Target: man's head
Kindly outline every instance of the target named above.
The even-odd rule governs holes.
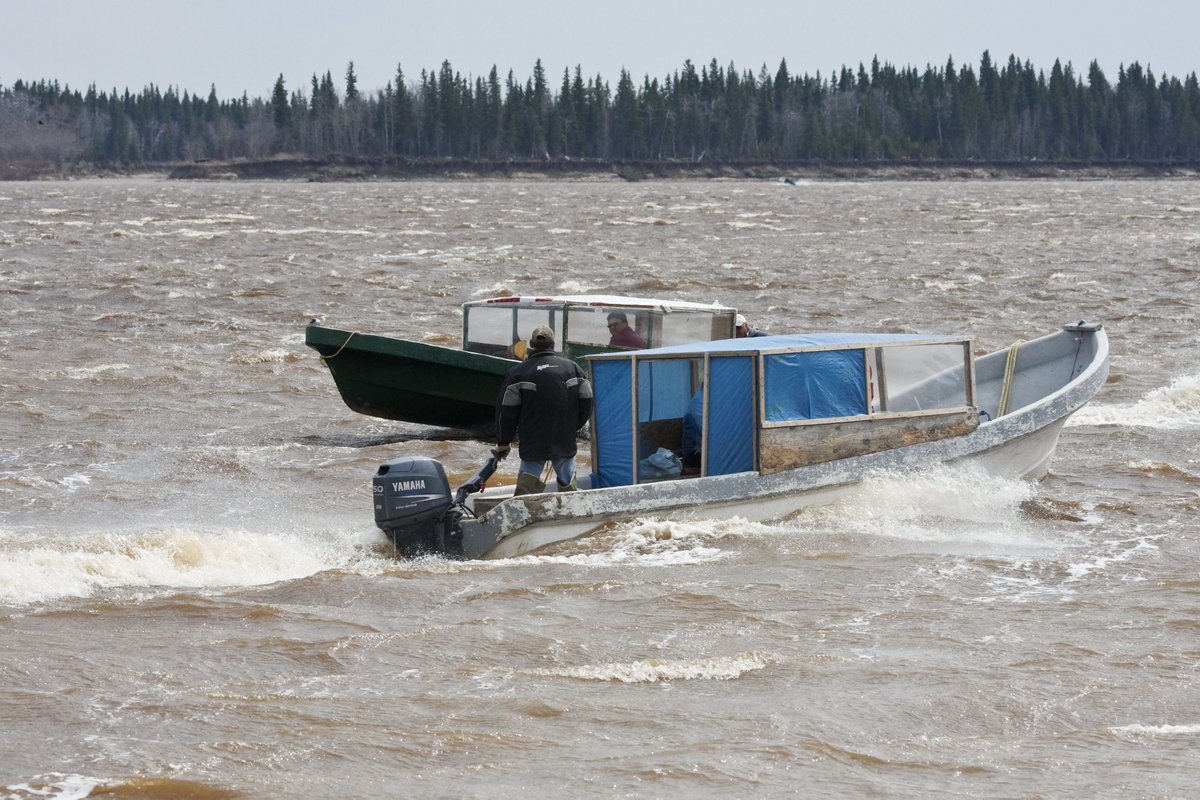
[[[549,327],[543,326],[537,326],[530,335],[529,342],[530,348],[534,350],[553,350],[555,345],[554,332]]]
[[[735,318],[735,337],[739,338],[743,338],[749,335],[749,326],[747,320],[742,314],[737,314]]]
[[[607,314],[607,326],[610,331],[617,331],[629,326],[625,312],[614,311]]]

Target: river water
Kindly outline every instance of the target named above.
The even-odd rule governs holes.
[[[495,798],[522,797],[1195,797],[1200,755],[1200,371],[1195,356],[1200,273],[1200,181],[761,182],[757,181],[274,183],[104,179],[0,186],[0,797]],[[488,444],[463,434],[367,418],[347,410],[303,334],[306,322],[454,344],[461,302],[491,295],[585,292],[647,295],[732,304],[769,332],[836,330],[968,333],[989,350],[1083,319],[1104,322],[1113,348],[1111,382],[1065,429],[1050,475],[1036,486],[956,470],[874,477],[844,501],[772,525],[645,518],[537,555],[493,562],[394,561],[373,524],[369,484],[376,464],[403,454],[433,455],[461,482],[486,458]]]

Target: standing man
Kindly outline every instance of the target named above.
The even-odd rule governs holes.
[[[496,455],[502,458],[510,452],[513,439],[519,435],[519,453],[521,461],[514,496],[542,492],[546,487],[540,477],[547,461],[552,462],[559,491],[576,490],[575,476],[576,434],[590,418],[592,406],[592,387],[582,369],[573,361],[555,352],[554,332],[549,327],[539,326],[531,333],[526,360],[512,368],[506,376],[497,408],[498,444]]]

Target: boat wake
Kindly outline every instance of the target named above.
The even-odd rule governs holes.
[[[740,519],[720,520],[676,520],[656,518],[641,518],[627,522],[615,524],[583,538],[543,548],[536,554],[508,560],[513,561],[594,566],[633,563],[643,566],[679,566],[712,562],[725,557],[727,552],[717,544],[720,540],[745,535],[747,527],[759,527]]]
[[[372,570],[384,563],[370,553],[369,544],[379,537],[374,531],[305,535],[224,530],[212,531],[173,529],[141,532],[119,532],[56,538],[20,538],[0,532],[0,605],[24,606],[72,598],[87,598],[104,592],[204,590],[263,585],[302,578],[334,568]]]
[[[1028,513],[1037,495],[1036,485],[1019,479],[1001,479],[987,474],[978,466],[940,465],[913,473],[883,473],[869,476],[857,490],[825,506],[804,509],[792,518],[792,523],[813,534],[833,534],[877,538],[945,547],[970,549],[1046,547],[1052,545],[1040,520],[1046,514]]]
[[[1039,499],[1035,485],[1016,479],[996,479],[976,467],[943,465],[914,473],[878,473],[832,504],[802,509],[784,520],[760,523],[743,519],[645,518],[614,524],[588,536],[541,549],[536,553],[497,563],[532,562],[586,566],[621,564],[668,567],[708,563],[734,557],[743,547],[766,548],[815,558],[828,551],[845,552],[847,538],[860,542],[882,542],[885,547],[975,553],[984,552],[1041,551],[1062,546],[1061,536],[1049,532],[1047,523],[1062,520],[1081,524],[1089,520]]]
[[[1062,545],[1048,533],[1046,520],[1026,511],[1037,489],[1022,480],[997,480],[974,469],[944,466],[912,474],[872,475],[852,492],[828,506],[809,508],[779,522],[759,523],[743,519],[645,518],[613,524],[591,535],[545,548],[536,554],[490,562],[458,562],[435,556],[398,562],[374,529],[283,531],[180,528],[95,533],[56,538],[0,531],[0,604],[22,606],[115,592],[214,591],[300,579],[337,568],[369,577],[398,570],[434,573],[498,569],[533,563],[585,566],[636,565],[642,567],[668,567],[704,564],[735,557],[744,548],[772,548],[806,557],[845,549],[847,537],[859,542],[891,542],[887,547],[964,551],[1035,550]]]

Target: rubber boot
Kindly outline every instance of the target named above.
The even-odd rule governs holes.
[[[543,492],[545,488],[545,484],[539,480],[538,476],[523,472],[518,472],[514,496],[539,493]]]
[[[569,484],[564,485],[556,481],[557,485],[557,491],[562,492],[577,491],[578,489],[574,476]]]

